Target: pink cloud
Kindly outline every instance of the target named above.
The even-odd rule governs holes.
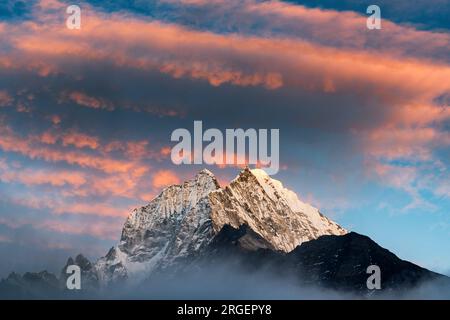
[[[59,137],[51,132],[50,131],[46,131],[41,135],[40,140],[42,143],[47,144],[53,145],[54,144],[58,141]]]
[[[75,203],[59,207],[53,207],[52,212],[56,214],[64,214],[68,213],[72,214],[89,215],[103,216],[120,217],[125,217],[129,214],[129,210],[122,209],[111,205],[100,204],[96,203]]]
[[[162,147],[160,150],[160,154],[165,157],[170,155],[171,153],[171,147],[165,146],[166,147]]]
[[[179,184],[180,180],[176,173],[172,171],[168,170],[161,170],[156,172],[153,176],[153,181],[152,179],[153,187],[159,189],[161,189],[160,188],[175,184]]]
[[[83,219],[67,221],[63,220],[58,217],[51,218],[41,219],[21,218],[12,220],[0,218],[0,224],[8,226],[10,228],[16,229],[28,225],[38,230],[48,230],[60,233],[74,235],[88,235],[96,238],[108,240],[117,240],[117,238],[123,225],[122,219],[102,219],[100,223],[87,223]],[[10,239],[3,235],[3,242],[10,242]],[[2,238],[0,234],[0,243]]]
[[[414,128],[408,127],[404,128],[390,127],[384,127],[370,132],[368,143],[365,147],[368,153],[373,156],[390,160],[401,159],[407,159],[430,160],[432,157],[432,150],[438,146],[445,147],[450,145],[450,134],[448,133],[439,131],[430,127]]]
[[[102,156],[88,154],[77,151],[65,151],[37,145],[35,139],[29,139],[20,137],[14,134],[10,128],[4,127],[0,129],[0,148],[8,152],[16,152],[26,156],[32,159],[41,159],[50,162],[57,162],[62,161],[73,165],[77,165],[81,167],[91,168],[103,171],[107,173],[120,172],[136,172],[137,174],[141,174],[147,170],[147,167],[133,162],[115,159]]]
[[[73,131],[62,136],[62,142],[63,146],[66,146],[71,145],[76,147],[77,148],[84,148],[97,149],[99,146],[99,142],[97,137],[90,136],[86,134]]]
[[[10,202],[18,205],[38,210],[47,210],[51,213],[57,215],[67,214],[106,217],[126,217],[132,209],[131,207],[123,207],[111,204],[103,203],[74,201],[73,199],[65,199],[63,198],[57,199],[47,196],[41,196],[30,194],[25,194],[20,197],[15,196],[4,199]]]
[[[294,28],[287,36],[242,34],[219,34],[117,14],[106,15],[92,11],[83,25],[83,32],[74,33],[63,28],[49,15],[39,12],[46,23],[29,22],[16,24],[2,23],[0,30],[1,36],[11,45],[14,55],[0,57],[0,68],[16,68],[37,73],[42,76],[59,73],[69,73],[67,62],[73,60],[89,63],[106,61],[117,67],[138,69],[144,71],[158,71],[176,78],[186,78],[208,82],[212,86],[231,84],[237,86],[258,86],[271,90],[285,88],[306,90],[319,93],[348,93],[376,100],[382,118],[369,129],[360,127],[356,119],[354,125],[364,144],[360,149],[370,160],[371,170],[393,186],[400,186],[399,181],[406,181],[414,176],[402,169],[402,177],[387,178],[394,170],[382,166],[385,160],[407,159],[417,161],[432,161],[434,147],[448,144],[448,135],[433,126],[450,119],[450,109],[434,105],[433,98],[450,91],[450,66],[441,59],[432,60],[433,56],[449,51],[449,38],[448,34],[419,31],[387,21],[383,24],[384,32],[377,37],[369,37],[365,28],[365,17],[352,13],[307,8],[279,2],[244,1],[235,15],[225,15],[231,24],[251,23],[263,18],[282,29]],[[74,151],[67,152],[39,146],[19,137],[0,137],[0,147],[5,151],[18,152],[33,159],[37,158],[52,162],[61,161],[87,168],[94,168],[109,174],[121,174],[121,178],[100,180],[93,189],[75,190],[87,194],[109,189],[113,194],[131,194],[136,187],[130,179],[142,176],[149,169],[135,162],[117,160],[105,153],[117,151],[139,158],[157,154],[164,156],[169,154],[167,148],[152,153],[145,142],[130,142],[116,141],[101,147],[90,139],[76,139],[66,145],[99,149],[103,156],[94,156]],[[83,106],[99,109],[110,109],[114,107],[102,98],[92,96],[80,91],[65,93],[64,98]],[[228,10],[229,1],[217,1],[213,7],[205,1],[183,1],[183,3],[208,6],[205,16]],[[179,180],[169,172],[155,174],[152,185],[159,188]],[[372,41],[379,41],[380,45],[371,47]]]
[[[0,180],[4,182],[19,182],[26,185],[35,185],[48,184],[53,186],[60,187],[66,185],[71,185],[77,187],[79,187],[87,182],[84,174],[76,172],[64,171],[59,171],[39,170],[35,171],[28,169],[17,171],[8,170],[7,172],[0,172]]]
[[[114,108],[111,103],[105,101],[105,100],[90,96],[82,92],[71,92],[68,96],[69,99],[73,101],[82,106],[83,106],[96,109],[104,109],[113,110]]]
[[[308,26],[307,30],[315,36],[306,39],[301,37],[264,37],[255,35],[217,34],[154,21],[149,22],[117,14],[105,15],[91,11],[90,16],[83,25],[83,32],[75,33],[59,27],[49,16],[46,24],[5,25],[9,33],[15,35],[14,47],[17,51],[17,59],[9,63],[20,68],[41,69],[44,64],[49,72],[65,72],[65,61],[73,58],[91,62],[108,60],[117,66],[160,71],[176,78],[185,77],[207,81],[214,86],[229,84],[241,86],[262,86],[272,90],[284,87],[300,88],[320,92],[352,92],[377,96],[384,103],[397,107],[409,104],[413,106],[428,103],[436,96],[450,90],[450,69],[448,65],[418,57],[399,57],[396,51],[366,50],[367,35],[356,26],[365,26],[365,18],[352,13],[318,10],[277,2],[264,2],[244,1],[241,6],[237,20],[245,12],[249,16],[272,18],[275,24],[287,20]],[[448,48],[449,36],[420,31],[386,22],[385,27],[396,32],[382,32],[389,35],[389,45],[383,47],[396,48],[401,45],[425,42],[429,46]],[[94,108],[112,107],[103,100],[79,91],[70,93],[68,97],[80,104]],[[311,40],[317,38],[325,40],[330,36],[336,38],[336,30],[342,33],[344,39],[350,39],[357,45],[334,48]],[[223,10],[229,10],[226,2],[220,1],[216,4]],[[213,6],[208,6],[208,10],[215,10]]]
[[[4,90],[0,90],[0,107],[3,107],[11,105],[13,101],[13,99],[9,94],[8,92]]]
[[[59,221],[55,220],[46,220],[39,223],[36,227],[40,229],[44,229],[66,234],[85,235],[89,235],[100,239],[111,240],[116,240],[119,236],[123,221],[115,221],[111,222],[107,221],[103,221],[100,223],[88,223],[72,221],[68,222]]]
[[[51,122],[55,125],[57,125],[61,123],[61,117],[57,115],[52,115],[50,118]]]

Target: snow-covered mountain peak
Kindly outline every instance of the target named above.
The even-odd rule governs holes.
[[[197,173],[196,177],[207,175],[205,176],[209,176],[215,179],[215,175],[212,172],[205,168],[206,169],[203,169]]]
[[[315,221],[315,223],[320,225],[323,219],[319,218],[322,216],[318,209],[308,203],[301,201],[298,197],[296,193],[284,187],[282,183],[278,180],[271,178],[264,170],[260,169],[252,169],[251,172],[257,179],[260,184],[271,199],[275,201],[279,201],[283,202],[290,207],[293,212],[301,212],[307,215],[311,219]]]
[[[271,178],[262,170],[245,168],[227,187],[212,192],[209,197],[211,202],[213,227],[217,233],[225,225],[230,225],[235,228],[239,228],[243,224],[247,225],[257,238],[251,239],[245,239],[250,248],[264,247],[287,252],[292,250],[303,242],[311,240],[323,235],[333,234],[338,235],[346,234],[346,230],[324,216],[314,207],[301,201],[294,192],[283,187],[281,182]]]
[[[207,170],[202,170],[194,178],[179,185],[174,185],[167,187],[155,198],[151,202],[144,206],[133,210],[124,224],[120,244],[113,248],[108,255],[98,261],[96,268],[101,275],[99,278],[107,282],[111,280],[134,277],[149,273],[157,268],[169,263],[174,259],[186,256],[206,245],[213,235],[210,225],[210,210],[208,196],[211,192],[219,188],[219,184],[213,174]]]
[[[281,182],[271,178],[261,169],[250,170],[246,167],[226,188],[220,188],[216,178],[211,172],[205,169],[201,171],[192,179],[180,184],[167,187],[147,205],[133,210],[127,219],[123,228],[120,243],[96,263],[94,267],[101,282],[108,283],[113,280],[128,278],[138,278],[143,275],[147,276],[156,270],[171,266],[184,259],[197,256],[210,244],[226,224],[236,229],[245,224],[248,231],[239,241],[241,247],[250,250],[265,248],[280,251],[289,252],[305,241],[327,234],[346,234],[345,230],[319,213],[317,209],[299,200],[295,193],[283,187]]]

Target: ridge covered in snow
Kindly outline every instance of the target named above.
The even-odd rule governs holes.
[[[374,296],[374,291],[367,289],[367,266],[376,264],[383,272],[383,291],[391,295],[401,295],[416,287],[421,292],[431,292],[423,289],[424,280],[433,286],[432,296],[449,297],[450,279],[401,259],[366,236],[347,231],[321,214],[318,209],[300,200],[295,193],[284,187],[281,182],[271,178],[262,170],[245,168],[227,187],[221,188],[211,171],[203,170],[192,179],[181,184],[167,187],[147,205],[132,211],[123,228],[120,242],[94,264],[80,254],[75,259],[69,258],[59,278],[45,271],[20,275],[13,273],[6,279],[0,280],[0,297],[33,298],[60,297],[110,297],[114,299],[123,295],[134,298],[140,296],[159,298],[173,288],[179,288],[188,299],[197,294],[199,287],[203,298],[211,299],[223,294],[228,298],[233,297],[243,289],[245,298],[251,292],[258,295],[264,290],[272,298],[279,297],[279,290],[269,290],[264,280],[272,281],[269,288],[279,281],[284,291],[287,282],[291,289],[316,287],[336,290],[353,295],[357,293],[366,298]],[[66,289],[67,268],[74,264],[80,267],[82,293]],[[298,298],[299,291],[292,290],[293,297]],[[172,297],[179,297],[180,292],[176,290]],[[206,281],[211,286],[203,286]]]
[[[167,187],[147,205],[133,210],[125,222],[119,244],[111,249],[106,256],[98,260],[93,269],[102,285],[119,280],[138,280],[166,267],[175,265],[180,261],[201,255],[225,224],[237,229],[244,224],[248,227],[249,232],[239,240],[239,244],[243,249],[251,250],[266,248],[278,251],[289,252],[304,242],[326,235],[342,235],[348,232],[321,214],[317,209],[299,199],[295,193],[283,187],[280,181],[271,178],[262,170],[245,168],[226,188],[221,188],[213,174],[206,169],[201,171],[192,179],[181,184]]]
[[[344,235],[347,231],[321,214],[318,210],[310,205],[299,200],[294,192],[283,187],[281,182],[271,178],[261,169],[250,170],[246,167],[227,187],[213,191],[210,195],[212,210],[212,218],[214,230],[218,233],[223,226],[228,224],[236,228],[246,223],[259,239],[246,237],[243,241],[248,240],[251,244],[248,249],[260,247],[287,252],[291,251],[303,242],[318,238],[323,235]],[[261,242],[266,243],[261,246]]]
[[[213,174],[206,169],[199,172],[194,179],[185,182],[181,185],[173,185],[166,188],[147,205],[133,210],[124,225],[120,242],[118,246],[111,248],[107,255],[97,262],[95,268],[101,283],[132,278],[138,281],[144,276],[148,276],[151,272],[178,259],[183,258],[200,251],[203,246],[207,245],[213,236],[210,218],[210,210],[208,197],[209,193],[219,188],[219,184]]]

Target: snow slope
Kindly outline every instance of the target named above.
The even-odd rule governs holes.
[[[250,170],[246,168],[226,188],[213,191],[210,195],[212,211],[212,218],[214,230],[218,232],[226,223],[236,228],[243,224],[248,225],[252,231],[266,242],[263,247],[286,252],[290,252],[303,242],[315,239],[322,235],[344,235],[347,231],[321,214],[318,209],[299,200],[295,193],[283,187],[281,182],[271,178],[262,170],[258,169]]]
[[[191,180],[185,182],[181,185],[174,185],[166,188],[146,206],[134,210],[126,220],[119,244],[111,249],[106,256],[98,260],[93,268],[102,285],[121,280],[138,281],[165,267],[173,266],[187,258],[199,256],[225,224],[236,228],[246,223],[250,231],[238,241],[243,249],[269,248],[273,250],[289,252],[302,243],[323,235],[341,235],[348,232],[325,217],[314,207],[299,200],[295,193],[283,187],[282,183],[269,177],[263,170],[245,168],[226,188],[221,188],[213,174],[207,170],[202,170]]]

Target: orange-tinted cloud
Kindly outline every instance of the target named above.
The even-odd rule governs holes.
[[[213,86],[228,84],[245,87],[258,86],[271,90],[285,89],[304,90],[320,95],[346,93],[354,97],[363,97],[376,101],[376,113],[383,115],[369,128],[360,128],[358,115],[350,119],[365,144],[360,149],[374,162],[372,169],[380,175],[387,174],[377,169],[378,160],[393,160],[401,158],[425,161],[432,159],[432,148],[447,141],[446,134],[433,126],[449,119],[449,108],[433,105],[433,98],[450,91],[450,67],[441,54],[449,49],[449,35],[415,30],[383,21],[383,32],[369,35],[365,27],[365,18],[352,13],[310,9],[280,2],[264,2],[244,1],[237,15],[225,15],[230,22],[238,25],[245,22],[244,16],[250,19],[269,18],[279,28],[295,28],[288,35],[266,34],[220,34],[117,14],[105,14],[89,11],[89,19],[83,20],[83,32],[72,32],[64,28],[49,15],[40,16],[46,23],[27,22],[1,25],[0,34],[12,48],[14,55],[0,56],[0,68],[17,68],[46,76],[57,73],[70,74],[67,62],[93,63],[106,61],[110,66],[163,73],[177,79],[182,78],[204,81]],[[143,175],[148,169],[131,161],[121,161],[103,153],[118,151],[129,154],[131,158],[142,158],[148,155],[147,143],[115,141],[101,148],[101,156],[72,151],[68,152],[38,146],[23,140],[0,137],[0,146],[3,150],[17,152],[27,156],[53,162],[62,161],[84,167],[98,169],[106,173],[120,175],[118,179],[106,178],[89,188],[75,191],[86,194],[108,189],[115,195],[131,194],[137,185],[132,179]],[[103,99],[81,90],[63,94],[64,98],[86,107],[110,110],[115,106]],[[155,174],[154,187],[162,187],[177,180],[169,174],[159,176]],[[214,6],[225,11],[228,1],[218,1],[205,15],[214,13]],[[97,144],[72,144],[66,145],[98,149]],[[194,0],[195,5],[210,5],[205,1]],[[328,107],[346,109],[345,104]],[[166,148],[157,154],[169,155]]]
[[[70,132],[62,136],[62,144],[65,146],[71,145],[76,147],[77,148],[84,148],[97,149],[99,146],[99,142],[97,137],[89,136],[89,135],[77,132]]]
[[[41,159],[50,162],[58,162],[62,161],[71,164],[103,171],[107,173],[122,172],[141,174],[147,170],[146,166],[140,165],[134,162],[114,159],[99,155],[93,155],[71,150],[72,151],[61,150],[44,146],[37,145],[35,139],[27,139],[14,134],[11,129],[5,127],[0,129],[0,148],[7,152],[16,152],[26,156],[32,159]]]
[[[52,115],[50,118],[51,122],[55,125],[59,124],[60,122],[61,124],[61,117],[57,115]]]
[[[90,183],[87,188],[75,191],[75,194],[87,196],[91,195],[92,196],[110,195],[115,197],[119,196],[131,198],[137,198],[137,189],[139,185],[140,179],[138,179],[142,176],[134,176],[130,174],[115,174],[111,175],[107,175],[106,177],[96,177],[90,181]]]
[[[72,221],[68,222],[53,220],[45,220],[35,225],[36,228],[49,230],[59,232],[59,233],[81,235],[89,235],[101,239],[113,240],[117,240],[118,236],[119,236],[123,221],[117,221],[111,222],[107,221],[103,221],[100,223],[89,223]]]
[[[129,214],[129,210],[121,209],[111,205],[100,204],[96,203],[72,203],[74,204],[57,207],[53,207],[52,212],[56,214],[65,214],[69,213],[72,214],[89,215],[104,216],[121,217],[125,217]]]
[[[142,140],[144,141],[130,141],[126,143],[126,152],[129,156],[131,158],[138,159],[143,158],[147,156],[149,156],[148,147],[148,141]]]
[[[48,64],[47,70],[57,70],[65,68],[59,61],[74,58],[92,61],[110,61],[121,67],[125,66],[148,70],[158,70],[171,75],[176,78],[185,77],[205,80],[215,86],[227,83],[242,86],[263,86],[269,89],[291,86],[323,92],[338,92],[351,89],[357,92],[371,89],[374,94],[393,100],[404,99],[408,94],[412,97],[430,99],[438,94],[449,90],[449,67],[440,63],[436,64],[428,60],[398,58],[394,55],[383,52],[349,48],[333,48],[296,38],[288,39],[266,38],[255,36],[221,35],[203,31],[195,31],[183,27],[155,22],[142,21],[117,15],[106,16],[93,13],[83,24],[83,32],[75,33],[50,23],[22,25],[22,30],[12,26],[11,34],[16,34],[15,48],[20,52],[19,57],[25,55],[32,60],[23,61],[29,67],[33,67],[32,57],[40,57],[41,64]],[[105,105],[101,100],[76,91],[69,96],[78,103],[95,108],[100,108]],[[318,17],[327,16],[326,21],[336,23],[329,17],[330,13],[312,9],[296,8],[305,14],[312,13]],[[429,39],[435,35],[417,33],[417,37]],[[348,23],[339,18],[342,28],[348,29]],[[359,23],[365,20],[361,17],[354,17]],[[396,95],[390,91],[395,87]],[[286,12],[284,7],[278,11]],[[146,52],[139,55],[135,52]],[[46,46],[40,45],[44,41]],[[138,46],[141,50],[134,50]]]
[[[3,182],[19,182],[26,185],[35,185],[48,184],[54,186],[60,187],[66,185],[70,185],[78,187],[86,183],[86,178],[83,174],[78,172],[64,171],[59,171],[39,170],[35,171],[28,169],[17,171],[8,170],[7,172],[0,172],[0,180]]]
[[[40,141],[45,144],[49,144],[51,145],[55,144],[58,140],[59,139],[57,135],[52,133],[53,132],[47,131],[40,136]]]
[[[6,200],[17,205],[38,210],[47,210],[51,213],[57,215],[69,214],[76,215],[112,217],[126,217],[131,211],[132,207],[123,207],[107,203],[88,202],[84,202],[77,200],[61,198],[57,199],[46,196],[40,196],[29,194],[25,195],[10,197]]]
[[[160,151],[161,155],[165,157],[170,155],[171,153],[171,147],[166,146],[160,149]]]
[[[102,99],[90,96],[82,92],[71,92],[68,96],[69,99],[73,101],[82,106],[83,106],[96,109],[104,109],[113,110],[114,108],[111,103],[107,102]]]
[[[437,147],[443,147],[450,146],[450,134],[445,132],[441,132],[435,129],[427,127],[421,128],[392,128],[386,127],[375,130],[370,133],[367,148],[367,152],[374,156],[389,160],[407,159],[428,160],[432,159],[432,150]]]
[[[36,229],[47,230],[70,235],[87,235],[101,239],[116,240],[123,224],[123,219],[102,219],[101,223],[88,223],[84,220],[72,220],[66,221],[56,216],[55,217],[42,219],[18,218],[12,220],[8,219],[0,218],[0,224],[8,226],[10,228],[15,229],[29,225]]]
[[[13,99],[9,94],[8,92],[4,90],[0,90],[0,107],[3,107],[11,105],[13,101]]]
[[[169,170],[161,170],[156,172],[153,176],[152,182],[154,188],[160,189],[160,188],[175,184],[179,184],[180,180],[176,173]]]
[[[408,189],[414,182],[417,177],[418,172],[416,168],[412,167],[400,167],[392,165],[384,164],[377,163],[373,168],[378,177],[384,180],[383,182],[387,183],[392,186],[396,188],[403,189]]]

